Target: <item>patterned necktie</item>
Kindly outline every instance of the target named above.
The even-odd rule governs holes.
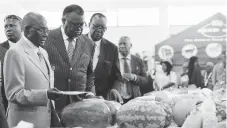
[[[73,39],[72,38],[68,38],[68,43],[69,41],[68,48],[68,55],[70,63],[72,62],[73,52],[74,54],[74,47],[72,41],[73,43]]]
[[[41,51],[39,50],[37,54],[38,54],[39,60],[40,60],[41,68],[43,68],[46,74],[48,74],[48,69],[45,61],[43,55]]]
[[[128,96],[124,97],[127,99],[131,97],[132,95],[132,88],[130,82],[126,82],[125,84],[126,86],[127,94]],[[130,69],[128,64],[127,59],[126,57],[123,58],[124,62],[124,73],[130,73]]]
[[[130,73],[130,71],[129,66],[127,62],[127,58],[124,57],[123,59],[124,61],[124,73]]]

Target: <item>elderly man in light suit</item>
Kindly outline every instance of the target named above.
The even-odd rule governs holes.
[[[39,14],[30,12],[23,17],[22,23],[24,35],[15,45],[8,50],[5,56],[4,67],[4,85],[7,99],[9,102],[7,112],[7,120],[10,128],[15,127],[21,120],[34,124],[34,128],[46,128],[50,127],[51,117],[51,100],[56,100],[61,95],[58,89],[52,88],[53,82],[53,72],[50,65],[47,52],[39,46],[43,46],[45,41],[47,37],[48,31],[45,18]]]

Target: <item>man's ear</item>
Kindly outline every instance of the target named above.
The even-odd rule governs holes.
[[[66,20],[64,19],[66,18],[62,18],[62,24],[64,25]]]
[[[130,43],[130,48],[132,48],[132,43]]]
[[[90,29],[90,27],[91,23],[89,21],[88,25]]]
[[[29,37],[30,35],[30,27],[26,26],[24,29],[24,35],[25,37]]]

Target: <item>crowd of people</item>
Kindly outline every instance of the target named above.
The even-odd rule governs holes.
[[[84,10],[78,5],[70,5],[64,8],[62,16],[62,25],[56,29],[48,30],[46,19],[41,14],[33,12],[27,13],[22,20],[19,16],[13,15],[9,15],[4,19],[5,27],[5,33],[8,40],[0,44],[1,70],[0,117],[0,128],[10,128],[14,127],[22,120],[33,124],[34,128],[61,127],[61,113],[64,107],[71,103],[80,101],[87,98],[101,98],[107,100],[114,100],[123,104],[150,91],[156,91],[181,87],[187,87],[193,83],[196,87],[215,89],[217,82],[224,78],[225,70],[225,52],[221,57],[220,63],[215,65],[211,62],[207,63],[204,78],[201,73],[197,57],[191,57],[188,64],[183,64],[184,72],[181,76],[181,84],[177,86],[177,76],[170,61],[163,61],[160,63],[162,68],[151,73],[146,72],[143,60],[130,52],[133,45],[129,36],[122,36],[118,42],[118,46],[103,37],[104,34],[107,29],[107,19],[105,15],[101,13],[97,13],[93,14],[88,25],[90,31],[86,34],[82,34],[85,25],[84,16]],[[86,94],[74,95],[63,95],[62,91],[76,91],[87,92]]]

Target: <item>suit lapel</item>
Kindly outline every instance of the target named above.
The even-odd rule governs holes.
[[[81,36],[80,35],[77,39],[76,45],[72,59],[72,61],[71,65],[74,66],[80,57],[80,55],[81,55],[84,48],[86,42],[85,41],[83,37]]]
[[[2,44],[2,47],[6,48],[4,49],[9,49],[9,44],[8,40],[6,41]]]
[[[37,66],[43,74],[48,81],[49,79],[48,74],[46,74],[43,68],[42,68],[39,60],[35,54],[34,51],[30,50],[27,49],[27,52],[26,52],[28,55],[29,60],[32,62],[33,62],[33,64]]]
[[[69,61],[68,55],[66,49],[62,35],[61,30],[61,28],[59,28],[58,30],[57,28],[56,34],[54,35],[56,35],[55,39],[55,43],[54,44],[58,50],[60,54],[65,61],[66,62],[69,64],[70,64]]]
[[[36,66],[43,74],[48,81],[49,79],[48,74],[46,74],[44,70],[41,66],[41,64],[38,58],[35,54],[34,52],[30,47],[28,43],[30,43],[24,40],[23,43],[25,53],[27,53],[29,59],[35,66],[36,64]]]

